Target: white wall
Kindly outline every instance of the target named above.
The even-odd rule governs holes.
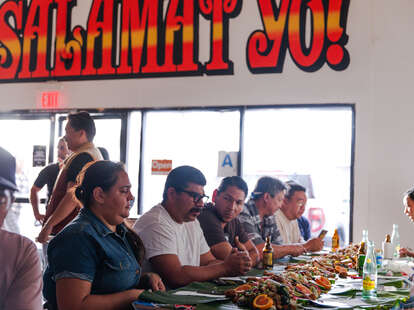
[[[392,230],[392,223],[399,223],[402,244],[414,244],[413,226],[403,214],[401,199],[403,191],[414,184],[414,177],[411,171],[414,149],[411,136],[414,131],[414,124],[411,120],[414,108],[409,102],[413,85],[411,77],[414,67],[412,52],[414,45],[412,41],[414,2],[410,0],[400,0],[397,5],[393,1],[377,0],[361,0],[351,1],[349,10],[347,32],[349,36],[348,48],[351,60],[349,67],[344,71],[337,72],[325,66],[315,73],[304,73],[292,62],[287,54],[283,73],[258,75],[248,72],[245,56],[246,41],[252,31],[262,28],[256,1],[245,0],[241,14],[230,22],[230,59],[234,61],[235,72],[234,76],[208,76],[94,81],[0,84],[0,93],[4,94],[0,109],[4,111],[14,109],[36,109],[36,95],[44,90],[60,89],[66,97],[69,108],[167,107],[182,106],[255,105],[297,103],[354,103],[356,107],[356,143],[355,166],[354,221],[354,240],[360,240],[363,228],[369,228],[370,238],[379,243]],[[208,60],[209,25],[201,20],[200,61]]]

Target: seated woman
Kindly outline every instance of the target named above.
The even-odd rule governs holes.
[[[166,290],[158,274],[151,273],[141,276],[141,263],[144,256],[144,247],[138,236],[123,224],[125,218],[129,217],[129,210],[134,198],[130,191],[131,184],[122,164],[109,161],[96,161],[86,165],[78,176],[77,187],[75,193],[84,206],[79,215],[50,242],[48,250],[48,260],[49,264],[45,272],[43,293],[49,305],[49,309],[69,310],[88,309],[121,309],[128,308],[132,301],[137,300],[143,289]]]
[[[410,188],[404,196],[403,201],[405,207],[404,212],[414,223],[414,188]],[[401,248],[400,251],[400,257],[411,256],[409,257],[414,257],[414,252],[412,249],[408,248]]]

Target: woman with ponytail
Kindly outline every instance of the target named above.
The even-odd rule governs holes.
[[[138,236],[123,223],[125,218],[129,217],[129,211],[134,199],[130,191],[131,184],[122,164],[109,161],[96,161],[86,165],[78,176],[77,185],[75,192],[77,199],[82,203],[83,207],[79,215],[50,242],[48,253],[49,264],[44,275],[44,285],[43,292],[50,309],[68,310],[89,309],[128,309],[131,302],[137,299],[144,289],[165,290],[164,285],[158,275],[153,273],[141,275],[141,265],[145,251],[142,243]]]

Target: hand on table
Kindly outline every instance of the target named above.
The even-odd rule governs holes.
[[[307,250],[307,251],[314,252],[321,251],[323,248],[324,242],[322,239],[318,238],[313,238],[309,240],[308,240],[304,245]]]
[[[400,257],[405,257],[409,256],[410,257],[414,257],[414,252],[409,251],[412,249],[406,248],[401,248],[399,252]]]
[[[234,276],[244,274],[250,270],[252,266],[252,263],[249,255],[247,251],[239,251],[238,249],[234,248],[233,247],[231,254],[225,259],[224,263],[227,271],[227,275]]]
[[[155,273],[149,272],[150,273],[146,273],[146,275],[148,278],[148,283],[152,290],[155,291],[165,291],[166,289],[164,284],[162,280],[159,275]]]

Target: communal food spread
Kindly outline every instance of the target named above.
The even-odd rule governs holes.
[[[296,308],[298,299],[317,300],[321,294],[329,291],[337,278],[347,278],[349,275],[348,269],[355,269],[357,261],[358,244],[339,250],[335,253],[326,254],[321,256],[315,257],[306,262],[289,264],[282,273],[276,273],[265,271],[263,276],[247,278],[247,283],[230,290],[226,291],[226,296],[230,297],[233,302],[240,306],[264,310],[272,308],[275,309],[289,309]]]

